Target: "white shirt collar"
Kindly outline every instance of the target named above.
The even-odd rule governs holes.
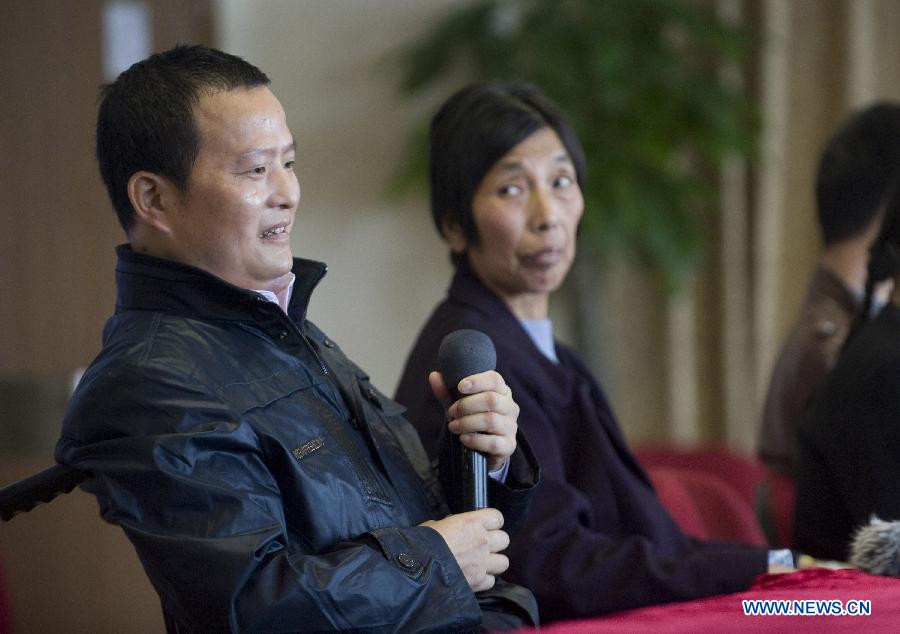
[[[549,319],[519,319],[520,322],[535,345],[544,356],[555,363],[559,363],[555,348],[553,334],[552,321]]]
[[[267,300],[276,304],[279,304],[278,297],[274,292],[267,290],[250,289],[260,294]],[[296,276],[292,272],[288,286],[285,301],[285,307],[289,305],[292,294],[294,284],[296,280]]]

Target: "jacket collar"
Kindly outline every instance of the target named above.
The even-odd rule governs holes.
[[[116,313],[127,310],[150,310],[209,320],[244,321],[251,318],[260,301],[268,302],[259,293],[235,286],[201,269],[188,265],[135,252],[127,243],[116,248],[118,261],[116,271],[117,296]],[[288,315],[299,324],[304,320],[312,292],[327,270],[325,263],[295,257],[292,270],[296,276],[293,292],[288,308]]]
[[[466,305],[486,317],[491,319],[504,318],[519,322],[506,304],[473,273],[466,262],[458,265],[448,290],[448,296],[452,299]]]

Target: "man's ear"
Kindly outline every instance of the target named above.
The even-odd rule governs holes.
[[[170,220],[178,194],[177,188],[166,178],[149,171],[138,171],[131,175],[128,182],[128,195],[138,220],[160,232],[171,235],[172,229]]]
[[[452,252],[460,254],[465,252],[468,246],[465,234],[459,223],[449,215],[445,215],[441,223],[442,234],[445,240],[448,244]]]

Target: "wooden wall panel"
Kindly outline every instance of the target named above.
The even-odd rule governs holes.
[[[0,486],[50,465],[73,369],[88,364],[99,350],[101,327],[114,308],[114,246],[125,241],[98,174],[92,151],[98,92],[102,79],[101,0],[36,0],[4,4],[0,20],[0,293]],[[30,632],[161,632],[163,627],[159,601],[121,529],[102,522],[93,497],[77,491],[0,527],[0,560],[13,610],[14,634]],[[178,43],[211,43],[212,24],[209,0],[147,0],[153,16],[153,46],[157,51]]]
[[[12,3],[5,8],[0,44],[4,97],[0,102],[0,172],[4,173],[0,212],[3,246],[0,256],[0,375],[44,376],[68,371],[89,361],[98,348],[100,326],[113,307],[112,248],[122,238],[114,223],[93,162],[92,139],[99,71],[99,2],[57,3],[44,0],[32,3]]]

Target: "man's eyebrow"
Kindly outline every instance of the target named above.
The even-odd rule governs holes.
[[[263,148],[254,148],[240,153],[237,157],[238,161],[248,158],[254,158],[258,156],[271,156],[277,154],[277,149],[270,147]],[[296,143],[292,140],[291,142],[284,145],[281,151],[285,153],[290,152],[295,152],[296,148]]]

